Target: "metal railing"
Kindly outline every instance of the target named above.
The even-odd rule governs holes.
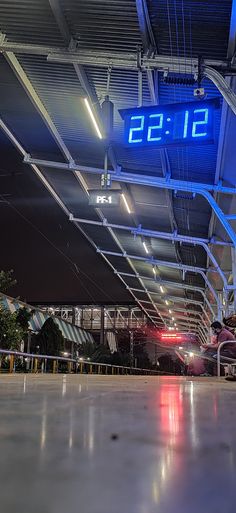
[[[117,374],[146,375],[174,375],[171,373],[133,367],[115,365],[106,363],[101,363],[70,358],[29,353],[0,349],[0,372],[4,371],[11,373],[17,372],[16,364],[18,358],[23,364],[20,370],[26,372],[37,373],[41,372],[42,373],[49,372],[54,374],[60,372],[66,373],[95,374],[109,374],[113,375]],[[6,369],[3,369],[3,361],[7,355],[9,358],[9,364]],[[30,364],[27,370],[26,361]],[[64,367],[59,365],[60,364],[65,364]],[[49,365],[48,362],[52,362],[52,365]]]
[[[221,355],[221,350],[225,345],[230,344],[236,344],[236,340],[234,341],[230,340],[232,341],[225,341],[219,344],[217,351],[217,377],[220,377]],[[236,364],[236,357],[234,358],[227,357],[223,356],[224,360],[230,365],[231,364]]]

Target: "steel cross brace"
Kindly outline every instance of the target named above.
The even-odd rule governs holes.
[[[173,302],[177,302],[184,303],[182,302],[187,302],[189,301],[185,301],[183,298],[179,298],[173,297],[169,299],[171,299]],[[133,287],[129,287],[129,290],[136,292],[143,293],[147,292],[146,291],[142,289],[138,289]],[[148,291],[151,295],[158,295],[159,298],[160,296],[160,294],[158,292]],[[202,314],[198,311],[196,311],[196,310],[192,313],[200,315],[202,318]],[[166,308],[165,306],[159,303],[158,306],[158,308]],[[192,301],[190,301],[190,304],[196,304],[196,302]],[[199,301],[199,306],[202,306],[200,302]],[[181,309],[183,310],[181,311],[187,311],[185,310]],[[176,307],[175,310],[176,311],[177,311]],[[164,318],[164,313],[163,316]],[[204,322],[205,324],[205,321]]]
[[[197,267],[189,266],[182,264],[178,263],[174,263],[167,261],[163,261],[151,258],[151,259],[145,258],[147,257],[142,257],[125,253],[120,253],[112,251],[105,250],[98,248],[97,252],[102,254],[107,255],[119,257],[126,258],[133,260],[143,261],[150,264],[160,266],[173,268],[177,270],[181,270],[193,272],[200,274],[205,281],[207,285],[211,291],[216,301],[218,308],[222,309],[221,307],[219,299],[215,290],[209,281],[205,273],[206,269]]]
[[[7,41],[5,35],[0,33],[0,51],[4,53],[25,53],[42,55],[46,55],[49,61],[78,65],[90,65],[101,66],[107,68],[109,65],[113,67],[136,70],[140,67],[148,71],[155,69],[168,72],[187,73],[194,74],[198,69],[198,60],[176,56],[146,55],[142,56],[140,64],[137,61],[137,57],[136,53],[121,53],[108,51],[99,52],[96,50],[83,50],[81,49],[72,51],[68,48],[48,47],[41,45],[15,43]],[[216,68],[220,68],[221,71],[233,74],[235,70],[233,61],[230,63],[226,60],[222,61],[205,59],[202,64],[202,71],[205,76],[213,82],[221,93],[232,110],[236,114],[236,96],[223,77]]]
[[[177,191],[191,192],[203,196],[212,208],[229,237],[235,248],[236,248],[236,235],[225,215],[213,197],[209,192],[216,192],[226,194],[236,194],[236,187],[226,187],[219,183],[218,185],[184,181],[172,179],[167,177],[155,177],[146,175],[130,173],[121,171],[117,172],[110,170],[109,172],[111,175],[113,181],[124,183],[128,183],[166,189]],[[75,171],[101,175],[103,173],[103,169],[96,168],[85,166],[81,166],[72,162],[71,164],[36,159],[32,159],[29,155],[24,160],[25,163],[34,164],[51,168],[74,170]]]
[[[132,234],[137,236],[138,235],[151,238],[155,238],[172,241],[172,242],[189,243],[187,244],[199,245],[204,248],[212,263],[216,271],[217,271],[223,282],[224,288],[226,291],[228,285],[225,276],[212,252],[207,244],[212,243],[218,245],[229,246],[233,245],[230,243],[218,241],[211,241],[207,239],[192,237],[178,234],[177,232],[171,233],[164,232],[151,230],[142,228],[141,225],[138,228],[130,226],[111,223],[107,222],[107,219],[103,222],[74,217],[71,213],[70,220],[83,224],[102,226],[120,230],[128,231]],[[209,271],[214,271],[214,269],[209,269]]]
[[[158,283],[159,285],[163,285],[167,287],[172,288],[186,289],[195,292],[199,292],[202,296],[208,307],[213,317],[215,315],[211,305],[205,293],[205,289],[199,287],[195,287],[191,285],[189,285],[185,283],[174,282],[166,280],[159,280],[152,278],[144,276],[142,276],[142,279]],[[122,276],[133,277],[137,277],[138,273],[135,274],[122,272],[120,271],[115,271],[116,273],[121,275]]]

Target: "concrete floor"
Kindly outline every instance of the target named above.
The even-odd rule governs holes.
[[[44,375],[30,376],[19,375],[7,376],[1,375],[0,383],[0,512],[5,513],[204,513],[236,513],[236,384],[207,378],[198,380],[174,377],[160,377],[62,376]]]

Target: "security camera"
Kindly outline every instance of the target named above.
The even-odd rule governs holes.
[[[204,98],[205,94],[205,92],[204,88],[198,88],[194,89],[194,96],[200,98]]]

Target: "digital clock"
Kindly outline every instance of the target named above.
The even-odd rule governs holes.
[[[198,144],[203,142],[210,143],[214,143],[214,124],[215,114],[220,105],[220,99],[214,99],[201,101],[197,100],[192,102],[162,105],[147,107],[141,107],[133,109],[125,109],[119,110],[121,116],[125,123],[125,128],[124,132],[125,144],[130,147],[147,146],[154,146],[163,147],[171,145],[175,145]]]

